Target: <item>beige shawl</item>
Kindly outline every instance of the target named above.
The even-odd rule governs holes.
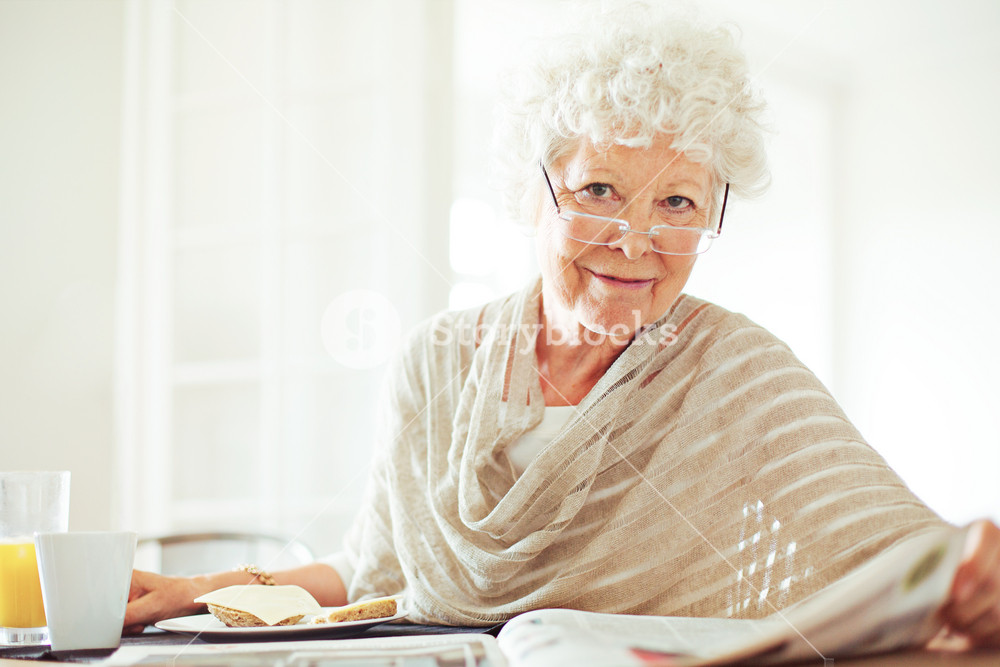
[[[489,625],[533,608],[560,607],[619,613],[703,616],[761,617],[810,595],[909,533],[940,524],[940,520],[912,494],[861,437],[820,382],[780,341],[742,316],[689,296],[681,296],[661,320],[638,335],[584,400],[569,423],[518,478],[505,449],[541,421],[544,405],[534,354],[539,317],[539,284],[506,299],[471,311],[441,314],[414,333],[390,378],[381,425],[383,431],[366,502],[344,545],[356,572],[348,587],[350,599],[404,592],[414,621],[466,625]]]

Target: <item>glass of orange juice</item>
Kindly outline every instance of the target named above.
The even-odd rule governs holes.
[[[34,531],[66,532],[68,527],[69,493],[70,473],[65,471],[0,472],[0,644],[15,645],[48,644],[48,636],[33,539]]]

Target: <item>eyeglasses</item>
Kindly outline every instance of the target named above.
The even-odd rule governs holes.
[[[706,252],[720,234],[729,192],[729,183],[726,183],[718,227],[714,230],[702,227],[688,227],[669,224],[652,226],[648,232],[633,230],[627,220],[580,211],[563,210],[559,205],[553,188],[544,165],[540,162],[540,166],[559,218],[565,222],[562,232],[568,238],[585,243],[597,245],[613,245],[630,233],[644,235],[649,237],[652,249],[657,253],[672,255],[696,255]]]

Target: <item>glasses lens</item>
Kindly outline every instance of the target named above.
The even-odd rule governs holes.
[[[653,248],[657,253],[676,255],[693,255],[700,254],[708,250],[717,234],[709,230],[701,228],[684,228],[659,226],[654,228],[654,233],[651,238]]]
[[[564,234],[569,238],[589,244],[607,245],[617,242],[623,235],[625,229],[621,223],[612,219],[593,217],[571,212],[565,212],[560,216],[564,222]]]

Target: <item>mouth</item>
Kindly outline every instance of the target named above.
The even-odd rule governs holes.
[[[590,271],[601,283],[617,288],[631,290],[640,290],[653,285],[655,279],[641,279],[613,276]]]

